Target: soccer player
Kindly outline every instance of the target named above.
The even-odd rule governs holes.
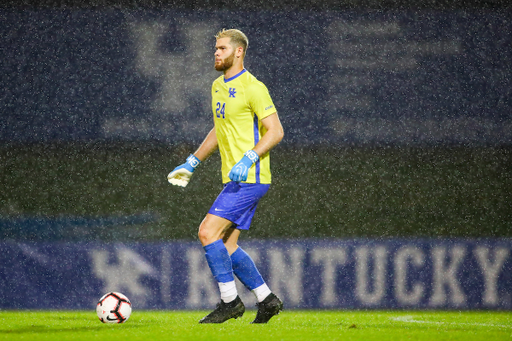
[[[244,68],[244,59],[248,45],[248,40],[244,33],[235,29],[223,30],[216,35],[215,58],[215,69],[224,73],[212,83],[212,106],[214,126],[197,150],[187,158],[186,162],[173,170],[168,176],[168,180],[171,184],[186,187],[196,167],[218,149],[221,156],[223,189],[215,201],[200,225],[198,236],[204,248],[207,262],[220,289],[221,299],[215,310],[200,320],[200,323],[222,323],[230,319],[241,317],[245,311],[245,306],[238,295],[234,279],[234,274],[250,290],[254,293],[259,303],[257,315],[253,323],[266,323],[283,309],[283,302],[269,289],[250,256],[237,244],[241,231],[248,230],[259,200],[268,192],[271,180],[269,151],[281,141],[284,133],[275,107],[266,87]]]

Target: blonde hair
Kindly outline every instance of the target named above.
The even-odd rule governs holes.
[[[247,36],[244,33],[237,29],[222,29],[222,30],[218,32],[215,36],[217,40],[221,38],[230,38],[230,43],[235,47],[242,47],[243,49],[243,56],[245,57],[246,52],[249,44]]]

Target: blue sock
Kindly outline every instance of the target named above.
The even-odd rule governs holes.
[[[204,246],[205,254],[207,262],[215,279],[220,283],[225,283],[229,282],[234,281],[233,271],[231,259],[227,250],[222,240],[219,240],[215,242],[208,245]]]
[[[235,274],[238,278],[249,290],[253,290],[259,287],[265,283],[254,262],[251,258],[242,248],[238,247],[238,248],[231,256],[232,267]]]

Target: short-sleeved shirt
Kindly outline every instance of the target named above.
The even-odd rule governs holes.
[[[212,87],[212,107],[216,134],[222,162],[222,183],[230,182],[228,175],[233,166],[243,158],[245,152],[254,148],[266,131],[262,124],[261,120],[275,113],[276,109],[266,86],[247,71],[243,69],[240,73],[228,79],[221,76],[214,81]],[[246,183],[271,184],[270,159],[269,153],[261,156],[255,165],[250,169]]]

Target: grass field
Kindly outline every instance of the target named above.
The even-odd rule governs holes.
[[[229,321],[220,325],[201,325],[196,322],[207,312],[143,311],[135,311],[127,322],[121,325],[106,325],[98,321],[94,312],[74,311],[14,311],[2,311],[0,315],[0,340],[89,340],[93,339],[114,340],[283,340],[454,340],[512,340],[512,312],[442,312],[430,311],[426,312],[386,311],[285,311],[265,325],[250,325],[256,311],[248,311],[241,319]]]

